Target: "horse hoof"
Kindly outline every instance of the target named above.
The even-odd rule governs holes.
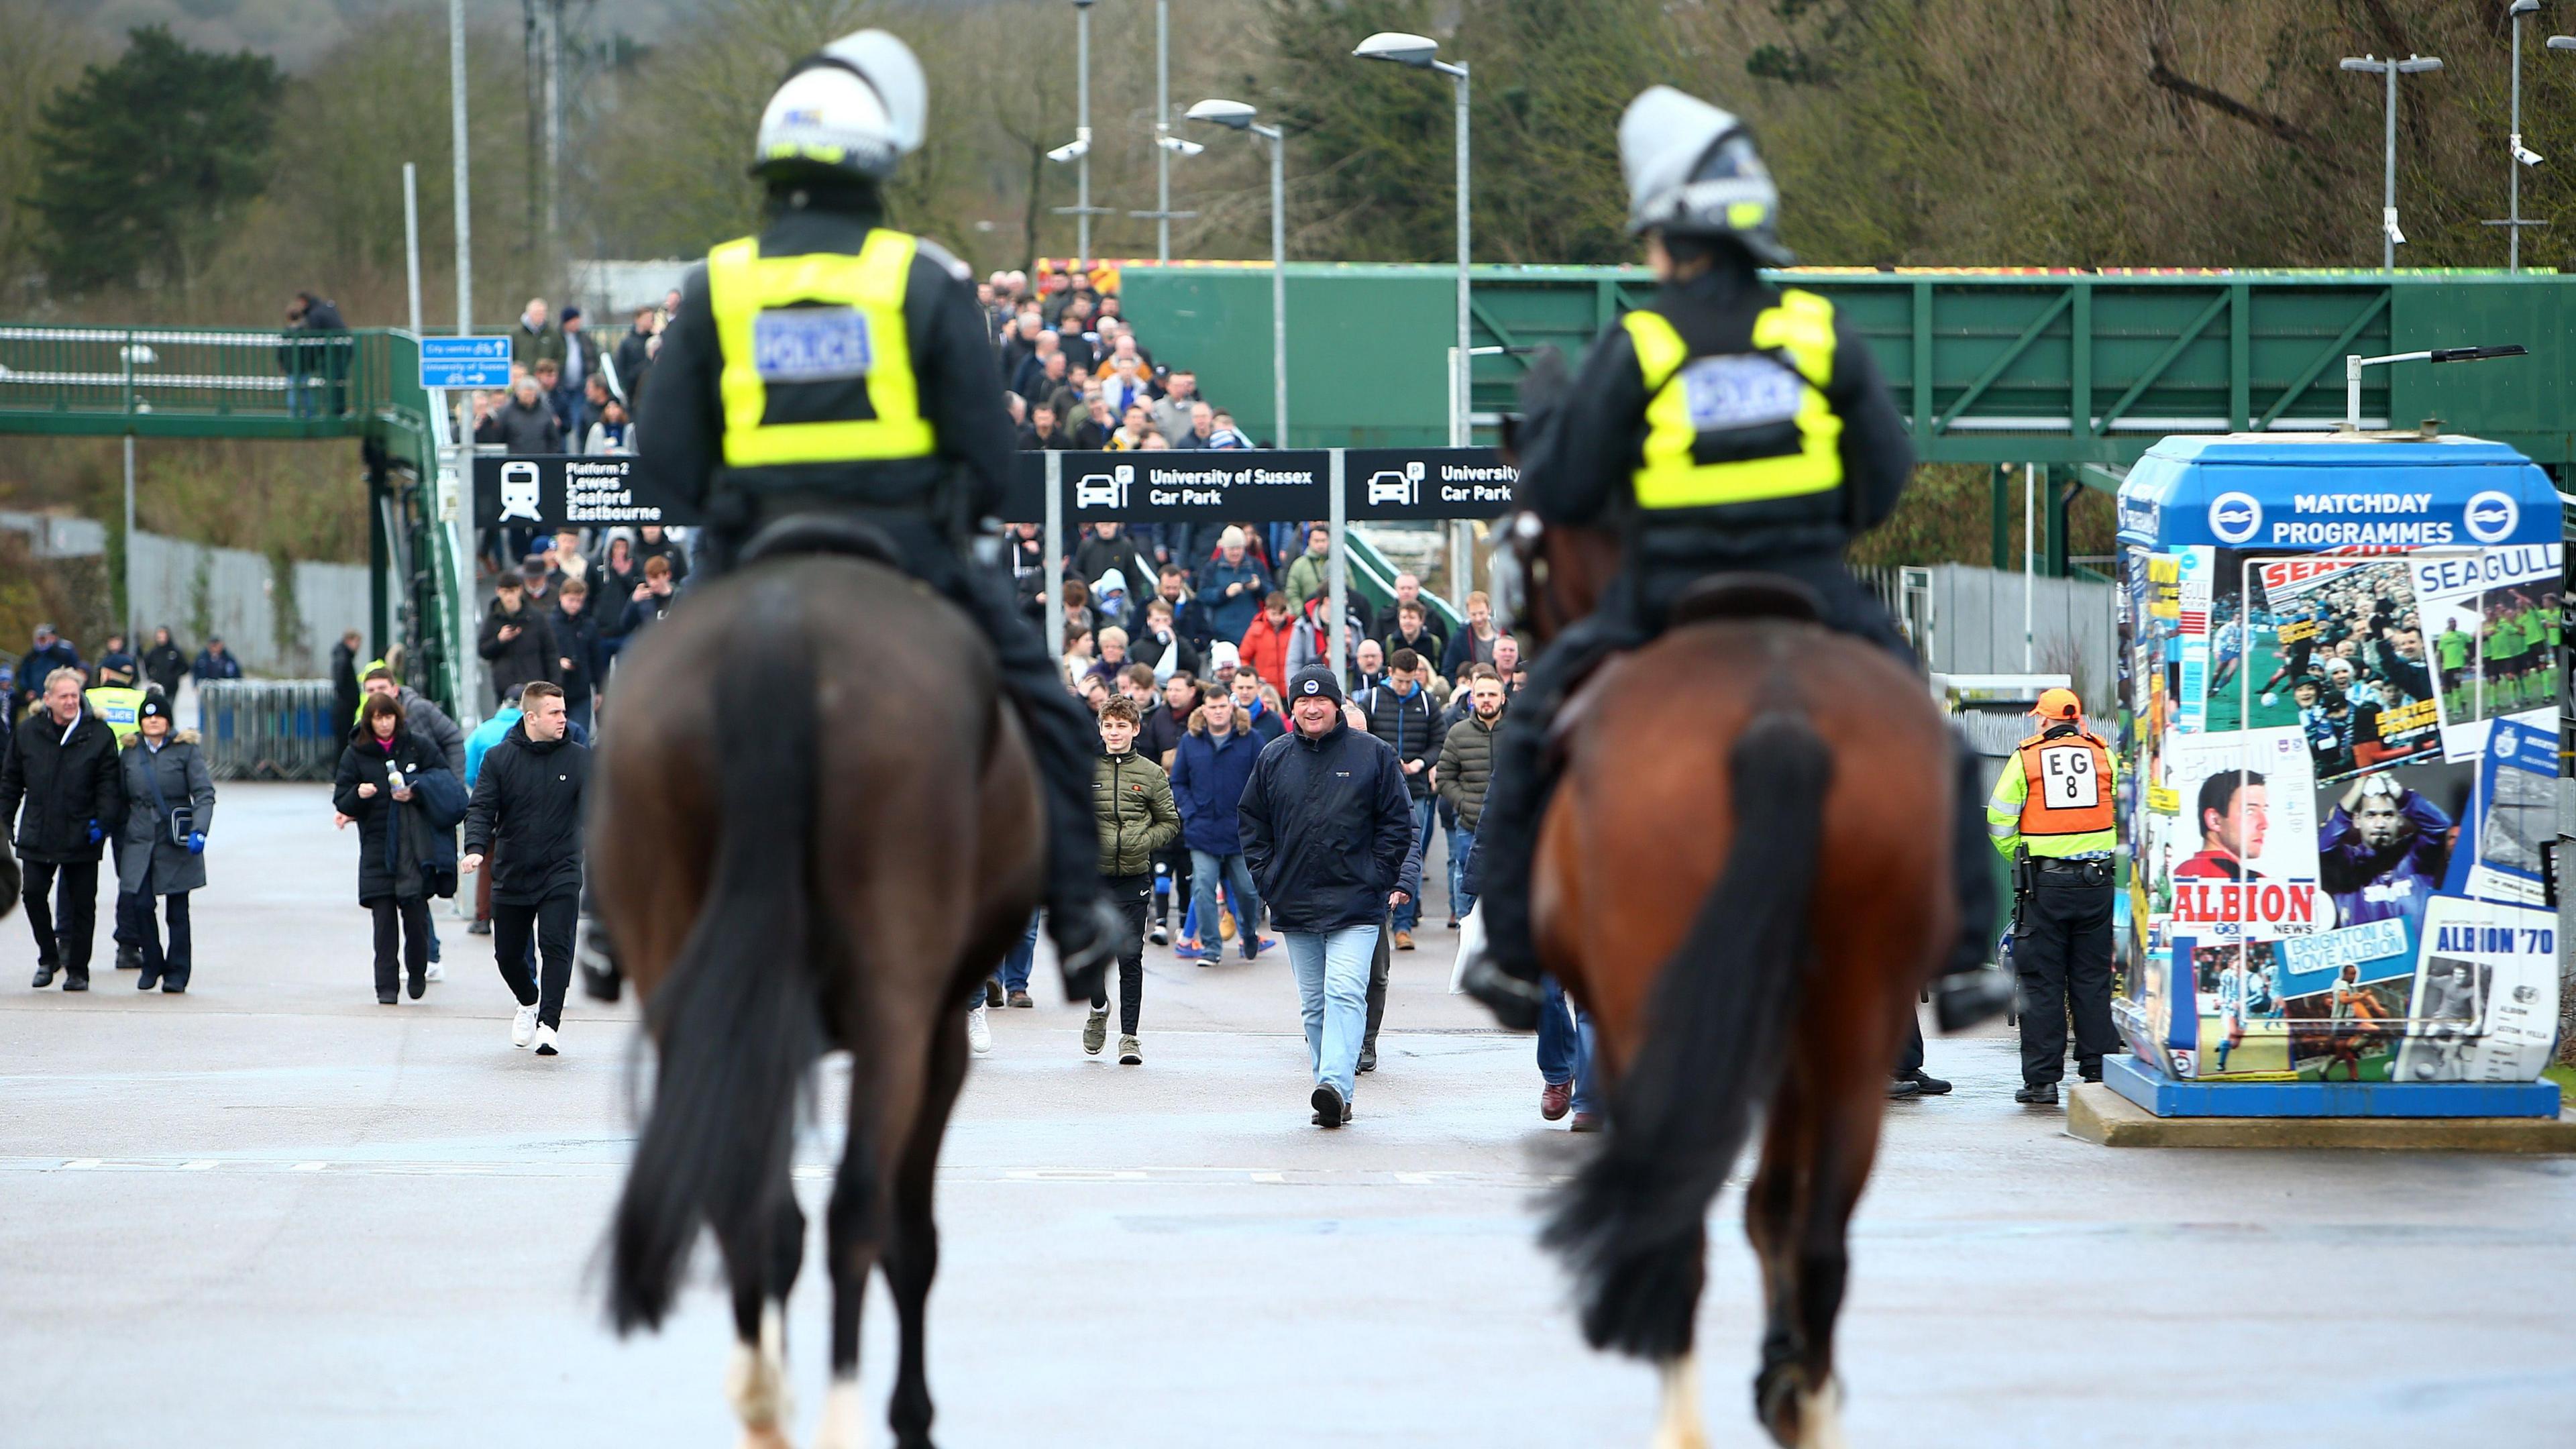
[[[737,1449],[793,1449],[792,1443],[781,1429],[775,1425],[764,1428],[745,1428]]]

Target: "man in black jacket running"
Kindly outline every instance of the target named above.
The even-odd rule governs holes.
[[[590,760],[589,748],[567,738],[565,697],[559,685],[532,680],[521,693],[522,720],[483,758],[466,819],[462,871],[476,871],[498,844],[493,893],[493,941],[498,970],[520,1004],[511,1033],[514,1046],[534,1045],[538,1056],[556,1056],[561,1011],[571,973],[582,876],[582,801]],[[542,957],[542,983],[531,979],[526,959],[532,930]]]

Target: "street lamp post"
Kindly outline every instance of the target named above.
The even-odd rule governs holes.
[[[2546,220],[2523,220],[2519,207],[2520,169],[2540,164],[2544,158],[2523,146],[2521,98],[2521,57],[2524,19],[2539,12],[2541,0],[2513,0],[2508,12],[2511,29],[2511,99],[2508,167],[2509,195],[2508,218],[2488,221],[2482,225],[2506,227],[2509,241],[2508,273],[2519,272],[2520,231],[2527,226],[2547,226]]]
[[[1284,282],[1285,252],[1284,225],[1284,133],[1280,127],[1259,125],[1255,106],[1224,99],[1206,99],[1191,107],[1183,118],[1246,132],[1269,142],[1273,256],[1273,340],[1274,402],[1273,435],[1280,447],[1291,447],[1289,435]]]
[[[1091,141],[1090,110],[1089,10],[1098,0],[1072,0],[1077,12],[1077,132],[1075,140],[1046,154],[1051,161],[1077,163],[1077,205],[1052,209],[1055,214],[1072,214],[1078,218],[1077,268],[1087,272],[1091,262],[1091,217],[1109,211],[1091,205],[1088,153]]]
[[[1170,134],[1170,116],[1168,46],[1168,0],[1157,0],[1156,25],[1157,66],[1157,99],[1155,120],[1158,184],[1157,207],[1152,211],[1129,212],[1130,217],[1157,221],[1157,262],[1167,263],[1170,259],[1170,223],[1173,219],[1195,217],[1196,211],[1172,211],[1170,195],[1170,163],[1173,156],[1196,156],[1205,147]]]
[[[1470,293],[1471,209],[1469,154],[1470,73],[1467,65],[1437,59],[1438,42],[1426,37],[1396,32],[1381,32],[1366,39],[1353,51],[1354,56],[1436,71],[1455,81],[1457,275],[1456,280],[1457,338],[1449,441],[1452,446],[1466,446],[1470,440],[1469,418],[1471,409]]]
[[[2383,270],[2394,270],[2394,246],[2405,241],[2399,226],[2395,195],[2396,103],[2396,80],[2398,75],[2437,72],[2444,66],[2439,58],[2411,54],[2406,60],[2382,60],[2370,55],[2359,58],[2345,57],[2338,63],[2342,70],[2385,76],[2385,124],[2382,232],[2383,240]]]

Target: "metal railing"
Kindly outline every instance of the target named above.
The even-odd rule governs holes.
[[[157,431],[147,420],[196,423],[214,418],[322,434],[360,431],[376,409],[392,402],[390,336],[381,330],[336,332],[0,325],[0,413],[54,415],[66,422],[127,417],[142,431]]]
[[[350,730],[347,722],[339,719],[333,684],[328,680],[234,680],[206,682],[198,687],[201,732],[211,774],[217,779],[319,781],[333,779]]]

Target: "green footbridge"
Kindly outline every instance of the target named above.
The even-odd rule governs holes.
[[[2361,410],[2365,427],[2410,427],[2431,416],[2450,429],[2510,443],[2555,472],[2576,460],[2576,358],[2559,340],[2576,334],[2576,276],[2466,272],[2000,272],[1817,270],[1782,275],[1829,298],[1869,345],[1927,461],[2048,467],[2053,557],[2062,557],[2064,501],[2080,486],[2107,488],[2156,439],[2173,434],[2331,429],[2345,414],[2343,357],[2476,345],[2526,344],[2530,357],[2468,365],[2403,364],[2366,371]],[[332,337],[247,330],[0,325],[0,433],[356,441],[368,493],[377,647],[405,642],[423,687],[454,702],[462,621],[449,522],[456,495],[439,478],[448,424],[418,384],[417,338],[403,330],[363,329]],[[1292,265],[1287,276],[1291,446],[1405,446],[1444,440],[1455,271],[1437,266]],[[1273,437],[1269,268],[1235,263],[1124,266],[1123,308],[1164,360],[1186,359],[1250,434]],[[1472,271],[1473,413],[1484,420],[1509,409],[1531,351],[1553,344],[1571,356],[1654,287],[1638,268],[1491,267]],[[1392,569],[1381,555],[1355,547],[1359,591],[1381,603]]]

